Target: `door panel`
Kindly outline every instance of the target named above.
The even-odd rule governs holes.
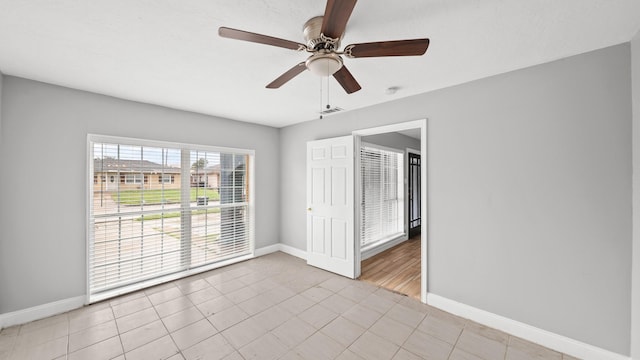
[[[314,217],[312,220],[312,245],[311,250],[315,253],[324,254],[325,224],[325,219],[321,217]]]
[[[325,196],[325,188],[324,184],[325,178],[325,169],[321,168],[316,168],[312,170],[311,185],[312,189],[312,203],[320,203],[324,202]]]
[[[347,223],[340,219],[332,219],[331,228],[332,233],[331,237],[332,241],[332,257],[339,259],[346,260],[346,256],[347,252],[346,248],[347,228]]]
[[[345,168],[333,168],[332,166],[331,171],[331,200],[332,200],[331,204],[337,206],[346,206],[347,200],[346,196],[347,192],[347,176]]]
[[[307,260],[308,264],[351,278],[355,278],[354,236],[353,159],[353,136],[343,137],[307,142]]]

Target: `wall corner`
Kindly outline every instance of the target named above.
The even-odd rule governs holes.
[[[631,91],[632,97],[632,187],[632,257],[631,298],[631,359],[636,359],[640,360],[640,31],[631,39],[631,81],[632,87]]]
[[[0,73],[0,145],[2,142],[3,135],[2,130],[2,121],[3,97],[2,95],[3,91],[3,85],[4,75],[1,70]]]

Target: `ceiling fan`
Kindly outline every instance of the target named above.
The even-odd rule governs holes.
[[[258,43],[312,53],[307,60],[297,64],[265,87],[273,89],[280,87],[307,69],[320,76],[333,76],[348,94],[358,91],[362,88],[345,66],[341,55],[351,58],[397,56],[411,56],[424,55],[429,45],[429,38],[351,44],[346,46],[342,51],[338,51],[346,26],[357,0],[328,0],[326,6],[324,15],[312,18],[304,24],[303,29],[306,44],[260,34],[224,27],[219,27],[219,33],[221,37]]]

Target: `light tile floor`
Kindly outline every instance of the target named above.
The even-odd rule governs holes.
[[[282,253],[275,253],[266,256],[169,283],[30,323],[5,329],[0,332],[0,359],[115,359],[119,360],[146,359],[380,359],[524,360],[529,359],[573,359],[567,356],[422,304],[418,301],[363,282],[351,280],[308,266],[301,260]]]

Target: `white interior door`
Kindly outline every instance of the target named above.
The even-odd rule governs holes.
[[[307,142],[307,264],[351,278],[355,278],[354,233],[354,143],[352,136],[334,138]]]

